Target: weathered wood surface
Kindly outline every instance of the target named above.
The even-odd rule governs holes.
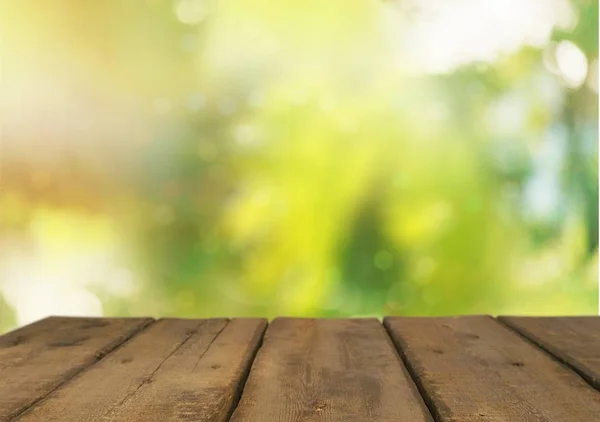
[[[436,420],[443,421],[584,421],[600,420],[600,394],[589,386],[583,379],[511,330],[492,318],[485,316],[434,318],[386,318],[384,323],[409,366],[412,373],[433,410]]]
[[[0,337],[0,421],[9,420],[20,413],[127,340],[153,320],[145,318],[126,319],[69,318],[51,317],[26,326]]]
[[[221,319],[197,320],[165,319],[156,322],[142,333],[91,368],[83,374],[49,396],[37,406],[26,412],[20,420],[25,421],[59,421],[63,422],[108,421],[226,421],[228,418],[266,326],[266,320],[254,319],[231,320]]]
[[[401,362],[382,326],[377,319],[329,320],[278,318],[272,322],[266,333],[263,345],[256,358],[239,404],[231,420],[235,422],[294,421],[400,421],[415,422],[432,420],[417,390]]]
[[[529,339],[534,343],[554,356],[577,372],[595,388],[600,391],[600,317],[500,317],[499,319]]]
[[[541,421],[545,422],[600,421],[600,393],[597,389],[600,357],[600,317],[533,318],[472,316],[439,318],[389,317],[381,324],[377,319],[323,319],[277,318],[269,324],[263,319],[178,319],[48,318],[0,337],[0,422],[182,421],[241,422],[350,421],[355,422],[416,421]]]

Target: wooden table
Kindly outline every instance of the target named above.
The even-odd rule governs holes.
[[[470,316],[441,318],[389,317],[382,324],[376,319],[309,319],[277,318],[269,324],[263,319],[178,319],[48,318],[0,336],[0,421],[232,421],[237,422],[308,421],[600,421],[600,317],[539,318]]]

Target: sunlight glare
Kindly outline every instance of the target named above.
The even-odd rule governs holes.
[[[446,73],[466,64],[481,62],[487,63],[495,61],[503,54],[513,53],[526,45],[540,47],[549,41],[554,26],[571,26],[576,19],[568,2],[563,0],[548,1],[544,0],[491,0],[483,2],[478,0],[464,0],[417,2],[418,12],[416,19],[406,22],[403,47],[420,70],[427,73]]]
[[[586,56],[584,54],[575,44],[569,41],[563,41],[557,45],[556,52],[555,51],[557,66],[564,80],[568,86],[574,89],[579,88],[584,82],[586,78],[588,65]]]

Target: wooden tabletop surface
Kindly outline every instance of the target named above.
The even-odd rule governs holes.
[[[230,319],[73,318],[51,317],[0,336],[0,421],[50,421],[73,422],[100,421],[216,421],[253,422],[286,421],[591,421],[600,421],[600,317],[512,317],[467,316],[435,318],[415,317],[387,317],[382,323],[376,319],[312,319],[278,318],[269,323],[263,319]]]

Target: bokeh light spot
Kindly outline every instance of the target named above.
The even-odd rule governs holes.
[[[383,271],[389,269],[393,264],[394,257],[389,251],[385,250],[381,250],[375,255],[374,259],[374,263],[377,268]]]
[[[194,25],[199,23],[205,18],[207,13],[207,9],[205,0],[179,0],[175,2],[174,11],[177,18],[181,23],[189,25]]]
[[[257,145],[259,142],[259,137],[257,128],[255,126],[248,124],[241,124],[236,127],[234,132],[237,143],[241,146],[249,147]]]
[[[557,66],[564,80],[568,86],[575,89],[580,87],[586,79],[588,65],[586,56],[577,45],[569,41],[563,41],[558,44],[555,53]]]

